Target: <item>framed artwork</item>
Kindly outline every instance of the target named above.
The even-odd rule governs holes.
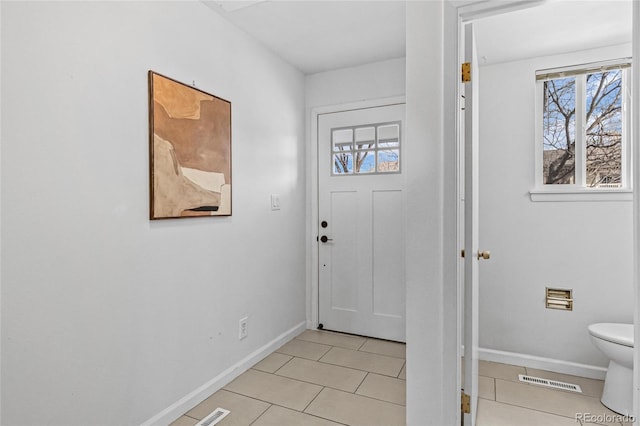
[[[150,174],[150,220],[207,216],[231,216],[231,103],[223,99],[154,72],[149,71]]]

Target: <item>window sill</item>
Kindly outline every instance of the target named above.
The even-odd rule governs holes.
[[[599,189],[555,188],[551,189],[545,188],[542,189],[538,188],[530,191],[531,202],[568,202],[591,201],[633,201],[633,191],[627,188],[623,189]]]

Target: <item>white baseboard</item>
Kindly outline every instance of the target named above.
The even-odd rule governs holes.
[[[605,378],[607,369],[603,367],[577,363],[567,361],[529,355],[484,348],[478,348],[478,358],[482,360],[503,363],[522,366],[531,368],[584,377],[602,380]]]
[[[302,332],[307,328],[307,322],[303,321],[266,344],[247,356],[212,379],[140,425],[143,426],[155,426],[168,425],[172,422],[233,380],[241,374]]]

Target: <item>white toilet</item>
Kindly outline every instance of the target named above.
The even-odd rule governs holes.
[[[609,323],[590,324],[588,328],[593,344],[610,360],[605,380],[601,402],[611,410],[623,415],[632,415],[633,407],[632,397],[633,393],[633,359],[634,333],[633,324]]]

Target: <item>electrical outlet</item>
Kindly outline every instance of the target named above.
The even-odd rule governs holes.
[[[245,317],[239,320],[239,340],[241,340],[247,337],[248,335],[248,317]]]

